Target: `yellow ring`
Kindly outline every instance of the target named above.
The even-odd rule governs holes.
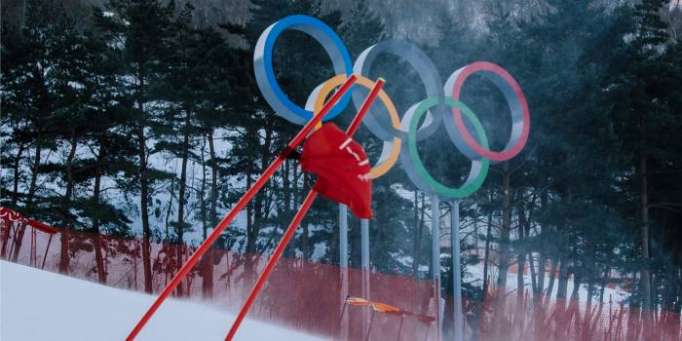
[[[375,179],[380,177],[389,171],[395,164],[399,158],[401,147],[401,139],[395,136],[391,142],[384,141],[380,158],[375,166],[373,166],[367,176],[371,179]],[[341,74],[331,78],[318,86],[311,94],[305,108],[317,114],[323,106],[329,94],[336,88],[345,82],[346,78],[345,74]],[[400,118],[393,102],[383,89],[377,95],[388,111],[392,126],[397,129],[400,129]],[[375,82],[361,75],[356,75],[357,79],[355,83],[371,90],[375,84]],[[315,128],[320,129],[321,123]]]

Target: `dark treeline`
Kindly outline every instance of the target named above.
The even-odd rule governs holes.
[[[531,138],[523,152],[513,160],[494,165],[482,189],[462,203],[465,265],[483,264],[484,277],[466,282],[467,296],[478,299],[490,287],[507,287],[509,267],[528,265],[534,297],[549,292],[559,298],[576,298],[579,290],[568,291],[569,280],[588,289],[588,303],[603,302],[606,285],[613,282],[631,292],[628,305],[682,310],[682,138],[682,45],[679,37],[682,9],[664,0],[651,0],[615,5],[598,1],[482,1],[478,4],[435,2],[429,13],[429,34],[404,33],[362,0],[332,6],[313,0],[284,1],[251,0],[247,17],[206,25],[207,8],[181,2],[114,0],[92,7],[52,1],[20,1],[21,20],[2,20],[2,204],[59,227],[142,238],[147,244],[143,253],[146,276],[151,277],[149,240],[199,243],[298,129],[274,114],[260,95],[252,72],[252,49],[262,30],[278,19],[295,12],[319,17],[339,33],[355,57],[370,44],[392,37],[412,40],[430,55],[445,77],[456,69],[475,60],[488,60],[504,66],[523,86],[532,112]],[[423,276],[430,259],[428,194],[416,190],[398,167],[374,184],[375,217],[372,222],[372,265],[378,271]],[[312,182],[291,159],[247,208],[239,222],[225,233],[219,245],[248,255],[271,251]],[[333,75],[327,57],[313,40],[298,32],[285,33],[274,54],[279,83],[297,103],[303,103],[313,87]],[[287,255],[333,263],[338,261],[337,206],[321,199],[305,220]],[[505,101],[488,82],[473,77],[462,98],[482,119],[493,148],[501,149],[508,138],[509,122]],[[418,147],[435,177],[456,186],[470,165],[441,131]],[[387,78],[386,88],[402,112],[425,96],[417,77],[389,55],[370,74]],[[382,143],[362,128],[358,136],[375,160]],[[351,245],[359,245],[359,228],[351,228]],[[350,263],[359,265],[359,251],[353,247]],[[449,266],[443,263],[446,282],[451,280]],[[63,253],[68,253],[69,244],[62,242]],[[525,281],[518,271],[517,286]],[[395,5],[393,20],[402,5]],[[343,115],[341,125],[352,115]]]

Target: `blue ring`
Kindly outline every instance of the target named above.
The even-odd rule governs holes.
[[[291,101],[278,84],[276,79],[272,62],[273,47],[277,39],[285,30],[292,29],[301,31],[311,36],[321,44],[331,58],[336,75],[343,73],[347,75],[352,74],[352,61],[350,54],[338,35],[326,24],[315,18],[303,15],[292,15],[278,21],[265,30],[259,39],[256,50],[262,47],[262,60],[259,60],[258,50],[254,55],[254,65],[258,86],[267,101],[279,115],[292,122],[299,124],[303,124],[313,117],[313,113]],[[343,97],[340,101],[325,117],[325,121],[332,119],[341,113],[350,102],[351,98],[350,94]],[[260,41],[265,37],[264,44]],[[262,72],[264,72],[264,80]]]

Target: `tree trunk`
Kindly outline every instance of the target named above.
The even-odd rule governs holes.
[[[502,221],[499,246],[500,251],[499,254],[498,264],[499,271],[497,284],[499,289],[505,291],[507,283],[507,274],[511,257],[509,247],[511,223],[511,200],[510,179],[511,175],[508,163],[505,162],[502,182],[503,196]]]
[[[282,207],[279,213],[282,217],[283,216],[289,217],[290,205],[290,197],[291,193],[290,178],[290,171],[291,165],[290,160],[285,160],[283,165],[282,186],[282,199],[283,197]]]
[[[202,236],[204,241],[207,238],[209,225],[208,227],[207,215],[208,215],[205,195],[206,189],[207,178],[206,174],[207,170],[206,169],[205,150],[206,144],[204,143],[201,148],[201,157],[200,161],[202,170],[202,174],[199,193],[198,194],[200,209],[200,216],[202,228]]]
[[[647,156],[644,150],[646,145],[646,139],[645,128],[641,126],[642,132],[641,132],[640,159],[640,180],[641,192],[640,196],[641,202],[641,247],[642,257],[646,263],[641,271],[641,285],[642,307],[644,313],[651,308],[651,279],[648,261],[650,257],[649,242],[649,226],[648,191]],[[643,118],[641,124],[644,124]]]
[[[475,217],[473,221],[474,229],[474,239],[473,244],[475,253],[477,258],[480,258],[480,248],[479,246],[480,242],[480,238],[479,234],[480,234],[478,217]]]
[[[668,312],[672,312],[674,308],[676,287],[675,274],[676,271],[673,266],[666,271],[664,279],[665,287],[662,300],[662,307],[664,311]]]
[[[257,231],[256,236],[256,240],[257,242],[258,233],[263,226],[270,212],[270,203],[268,199],[268,194],[272,192],[268,189],[275,187],[269,183],[257,196],[255,203],[255,212],[256,216],[254,219]],[[260,149],[260,164],[259,173],[263,172],[269,163],[270,159],[272,155],[271,150],[274,134],[274,130],[270,121],[267,120],[264,127],[265,136],[263,143]],[[305,257],[310,254],[306,234],[304,237],[304,243],[302,250]],[[302,223],[302,224],[307,233],[307,225]]]
[[[206,144],[204,143],[201,148],[201,157],[202,175],[200,189],[198,195],[200,203],[200,212],[202,228],[202,234],[203,240],[206,240],[208,233],[207,209],[205,197],[206,183],[207,182],[206,169],[205,150]],[[209,273],[208,267],[213,263],[212,254],[212,248],[203,256],[199,265],[200,269],[199,273],[202,278],[202,296],[209,299],[212,295],[212,269]],[[210,281],[206,279],[210,276]]]
[[[538,299],[542,295],[544,288],[545,278],[546,268],[545,270],[546,264],[546,257],[544,253],[540,253],[539,255],[539,259],[537,269],[537,278],[536,282],[537,282],[535,289]]]
[[[104,268],[104,261],[102,253],[100,222],[99,218],[96,217],[93,222],[93,229],[95,234],[95,243],[94,247],[95,251],[96,265],[99,283],[106,283],[106,277],[107,275]],[[100,148],[97,157],[97,161],[95,171],[95,175],[93,191],[93,201],[95,204],[95,209],[99,210],[101,191],[102,162],[106,152],[104,143],[100,142],[99,145]]]
[[[209,150],[211,162],[211,192],[210,196],[211,198],[209,215],[210,223],[213,227],[218,222],[217,215],[218,189],[218,170],[219,172],[216,156],[213,137],[213,130],[211,129],[208,134],[207,139],[208,137]]]
[[[546,298],[548,299],[550,298],[553,291],[555,282],[557,269],[559,265],[560,260],[555,258],[556,257],[552,257],[551,260],[551,265],[550,276],[548,286],[546,293]]]
[[[566,299],[567,293],[567,286],[570,273],[569,274],[568,263],[565,258],[566,257],[561,257],[560,264],[558,284],[556,299],[561,302]]]
[[[520,304],[523,300],[523,297],[525,289],[524,273],[525,263],[525,254],[519,253],[517,256],[517,300]]]
[[[573,273],[574,284],[571,296],[571,300],[578,300],[579,288],[582,282],[582,277],[576,272]]]
[[[143,228],[143,242],[142,251],[145,293],[152,293],[151,245],[150,244],[151,232],[148,209],[149,205],[149,192],[147,159],[145,130],[146,121],[144,109],[144,88],[145,84],[144,79],[145,72],[141,62],[136,74],[139,81],[137,91],[137,105],[139,113],[142,116],[136,130],[138,146],[139,168],[140,196],[140,211]]]
[[[603,304],[604,300],[604,297],[605,289],[608,283],[609,279],[609,277],[610,269],[607,267],[604,272],[601,282],[600,298],[599,299],[600,304]]]
[[[170,185],[168,189],[168,193],[169,197],[167,205],[165,218],[163,223],[164,229],[163,240],[170,242],[174,242],[174,238],[171,237],[169,227],[171,223],[171,217],[173,201],[175,197],[175,184],[176,178],[171,176],[171,181]]]
[[[676,275],[677,280],[675,281],[677,284],[677,299],[675,304],[673,308],[673,311],[678,314],[682,314],[682,269],[678,267],[677,272],[677,277]]]
[[[34,206],[34,197],[37,190],[37,179],[41,160],[42,146],[40,142],[41,138],[41,134],[37,134],[35,142],[36,144],[34,161],[32,166],[31,177],[28,193],[26,199],[26,212],[24,213],[31,214]],[[11,257],[15,263],[18,258],[26,228],[23,224],[19,229],[15,238],[15,247]]]
[[[139,170],[140,174],[140,205],[141,217],[143,228],[143,246],[142,251],[144,278],[145,292],[152,293],[151,253],[151,249],[150,241],[151,233],[148,210],[148,204],[149,196],[147,175],[146,158],[146,142],[144,134],[144,128],[140,127],[138,130],[138,143],[140,162]]]
[[[520,305],[523,301],[524,289],[525,284],[524,281],[524,276],[526,253],[520,250],[517,253],[517,300]],[[524,216],[523,210],[521,207],[518,209],[518,213],[520,220],[518,227],[519,235],[519,240],[522,241],[525,239],[524,226],[522,217]]]
[[[412,267],[413,277],[417,278],[418,274],[419,257],[420,245],[423,232],[424,211],[424,197],[422,193],[422,205],[420,210],[419,203],[419,192],[415,190],[414,195],[415,202],[414,213],[414,218],[416,230],[416,233],[413,245],[413,262]]]
[[[176,228],[177,242],[181,244],[184,242],[183,237],[184,237],[185,223],[184,216],[185,218],[185,200],[187,184],[187,168],[189,153],[189,143],[190,121],[190,112],[187,110],[185,122],[183,129],[183,141],[181,155],[181,172],[178,191],[178,211]]]
[[[28,209],[32,209],[34,196],[37,190],[37,181],[38,173],[41,161],[42,146],[40,142],[41,138],[39,133],[36,138],[35,155],[33,164],[32,169],[30,182],[26,200]]]
[[[533,216],[532,214],[535,203],[535,194],[529,205],[527,217],[525,211],[522,206],[518,211],[519,225],[519,230],[523,233],[524,239],[530,237],[531,227],[531,220]],[[531,284],[531,288],[534,298],[538,297],[539,292],[535,264],[532,249],[528,249],[523,256],[523,258],[527,256],[530,274]],[[521,256],[521,251],[518,255]]]
[[[572,292],[570,297],[570,301],[569,308],[570,314],[575,314],[576,334],[580,335],[581,328],[582,326],[580,313],[580,309],[578,309],[579,303],[579,290],[581,283],[582,277],[576,272],[573,273],[574,284]]]
[[[416,233],[413,241],[412,258],[413,256],[412,271],[412,276],[416,279],[418,267],[417,257],[418,243]],[[416,190],[412,193],[414,193],[414,198],[413,202],[414,202],[413,218],[415,229],[417,233],[419,224],[418,220],[419,216],[418,203],[418,191]]]
[[[483,300],[485,303],[486,296],[488,291],[489,281],[489,277],[488,275],[489,267],[490,244],[492,236],[492,214],[493,216],[492,210],[488,213],[487,222],[487,227],[485,244],[483,268]]]
[[[244,276],[244,280],[249,281],[250,282],[256,275],[254,266],[255,258],[255,254],[257,232],[255,231],[254,224],[254,199],[246,207],[247,216],[246,223],[246,244],[244,257],[246,258]],[[251,163],[246,170],[246,189],[250,188],[253,182],[252,177],[252,171],[253,167]]]
[[[209,152],[211,172],[211,180],[209,217],[209,222],[210,226],[215,226],[218,222],[217,215],[218,185],[217,181],[218,177],[218,169],[213,138],[213,129],[210,129],[207,135],[207,139],[209,148]],[[213,275],[214,269],[213,248],[211,248],[204,257],[202,292],[204,297],[213,297]],[[208,232],[205,228],[204,233],[204,240],[206,237]],[[229,252],[228,254],[228,265],[229,263]]]
[[[14,175],[13,180],[12,206],[12,208],[16,208],[18,201],[18,189],[20,174],[20,161],[24,150],[26,146],[24,143],[20,143],[18,151],[13,165],[13,171]]]
[[[589,314],[591,311],[593,299],[594,291],[594,281],[591,277],[588,281],[587,286],[587,307],[586,312]],[[588,316],[590,315],[585,315]]]
[[[505,162],[502,166],[502,190],[503,194],[502,221],[500,232],[498,259],[498,263],[497,294],[495,305],[496,313],[493,319],[493,325],[499,327],[503,325],[503,319],[505,315],[508,271],[513,257],[510,248],[511,217],[512,213],[511,200],[511,189],[510,183],[511,173],[509,170],[509,163]]]
[[[261,192],[255,196],[252,214],[253,214],[253,222],[251,225],[251,230],[249,234],[249,247],[248,252],[254,255],[258,252],[257,245],[260,229],[262,227],[263,215],[263,198],[266,194],[264,192],[268,190],[267,185],[266,185]]]
[[[71,204],[73,194],[74,184],[73,163],[77,147],[77,137],[75,131],[72,131],[71,146],[66,162],[66,176],[67,180],[65,192],[62,209],[62,222],[64,230],[73,228],[69,215],[69,211]],[[61,243],[59,269],[60,273],[68,273],[70,260],[69,251],[69,238],[68,233],[61,233]]]
[[[176,264],[179,270],[183,262],[184,239],[185,221],[185,200],[187,184],[187,168],[189,153],[189,138],[191,119],[191,111],[186,109],[186,115],[183,130],[183,135],[181,170],[179,185],[178,200],[178,212],[176,226],[177,243],[176,252]],[[178,296],[184,296],[183,282],[177,288],[177,292]]]

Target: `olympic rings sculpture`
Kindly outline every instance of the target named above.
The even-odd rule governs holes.
[[[254,69],[258,86],[264,97],[278,115],[296,124],[304,124],[321,108],[330,94],[346,80],[347,75],[354,73],[358,78],[356,85],[370,89],[375,82],[367,77],[376,58],[382,54],[392,54],[415,69],[424,86],[427,98],[411,106],[401,118],[389,95],[382,90],[378,97],[383,106],[374,106],[368,113],[363,122],[371,133],[383,141],[382,154],[369,173],[369,178],[374,179],[383,175],[394,166],[399,159],[409,178],[420,189],[447,198],[463,198],[473,193],[481,186],[487,175],[490,162],[500,162],[508,160],[519,154],[527,142],[530,129],[530,115],[526,98],[517,81],[503,67],[487,62],[475,62],[457,70],[450,75],[444,85],[434,64],[419,48],[408,42],[393,40],[383,41],[364,50],[353,64],[347,48],[337,34],[328,26],[318,19],[302,15],[292,15],[284,18],[272,24],[262,33],[257,42],[254,54]],[[297,30],[307,34],[319,42],[330,57],[336,75],[316,87],[303,107],[290,100],[276,81],[272,58],[275,42],[285,30]],[[471,109],[459,100],[465,81],[473,74],[479,74],[493,83],[502,93],[510,108],[512,124],[510,137],[502,151],[490,151],[487,137],[481,123]],[[458,188],[448,187],[432,177],[421,160],[417,148],[417,141],[427,138],[437,130],[441,123],[445,124],[446,132],[456,148],[471,161],[471,167],[465,183]],[[352,102],[358,109],[364,97],[356,92],[346,96],[324,117],[324,122],[335,118]],[[388,121],[379,118],[388,115]]]

